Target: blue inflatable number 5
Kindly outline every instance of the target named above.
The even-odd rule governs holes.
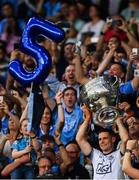
[[[51,22],[48,21],[38,17],[32,17],[27,24],[26,28],[23,33],[22,35],[21,42],[21,51],[25,53],[26,54],[31,55],[36,61],[36,68],[31,72],[29,72],[24,69],[22,64],[19,59],[14,59],[9,65],[9,70],[10,74],[14,77],[14,79],[21,83],[21,84],[28,85],[32,82],[39,84],[43,82],[45,80],[49,73],[51,66],[51,58],[47,50],[43,47],[37,43],[36,38],[38,35],[42,35],[57,43],[62,41],[64,38],[65,34],[63,30]]]

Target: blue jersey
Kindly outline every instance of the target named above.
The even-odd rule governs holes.
[[[24,150],[29,144],[29,137],[22,137],[22,138],[15,141],[14,142],[12,145],[12,149],[14,150],[15,149],[18,151]],[[37,157],[36,153],[34,149],[32,149],[30,153],[31,154],[31,158],[32,162],[35,162],[37,158]]]
[[[71,112],[70,113],[65,110],[67,109],[64,109],[65,122],[62,132],[61,136],[61,140],[64,145],[68,143],[70,141],[74,140],[76,136],[77,131],[80,124],[82,123],[83,119],[83,113],[81,109],[79,108],[81,107],[75,106],[74,110]]]

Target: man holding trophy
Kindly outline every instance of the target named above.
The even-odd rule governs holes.
[[[134,76],[133,80],[122,84],[119,80],[123,78],[123,72],[119,73],[118,71],[114,73],[109,74],[109,76],[101,76],[106,68],[108,67],[113,56],[115,49],[110,49],[108,54],[103,60],[95,73],[96,77],[92,79],[93,78],[86,78],[83,74],[81,62],[81,58],[80,53],[76,53],[74,60],[76,71],[76,77],[78,82],[82,85],[80,93],[82,108],[84,115],[84,121],[82,125],[81,125],[77,134],[76,139],[81,149],[86,156],[90,156],[91,158],[94,170],[94,179],[121,179],[125,178],[121,166],[121,158],[125,151],[126,143],[129,138],[128,133],[123,124],[124,120],[124,115],[122,118],[122,114],[118,107],[119,103],[119,97],[120,93],[128,94],[129,92],[134,91],[139,88],[139,76]],[[101,126],[98,135],[98,140],[100,151],[91,146],[87,140],[86,133],[88,128],[91,124],[92,119],[94,124],[98,124],[96,125]],[[121,140],[120,148],[115,150],[115,146],[116,138],[114,134],[113,127],[116,125],[118,131],[120,136]]]

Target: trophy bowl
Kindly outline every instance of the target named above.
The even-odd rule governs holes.
[[[94,123],[104,127],[112,126],[114,124],[115,120],[119,115],[120,114],[118,108],[116,107],[117,103],[117,94],[120,80],[116,77],[100,76],[101,77],[97,77],[91,80],[87,83],[81,86],[80,93],[81,103],[84,103],[93,113],[93,117]]]

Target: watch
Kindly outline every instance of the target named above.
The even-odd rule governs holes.
[[[130,149],[126,149],[125,153],[126,151],[128,154],[128,152],[132,154],[132,150]]]

